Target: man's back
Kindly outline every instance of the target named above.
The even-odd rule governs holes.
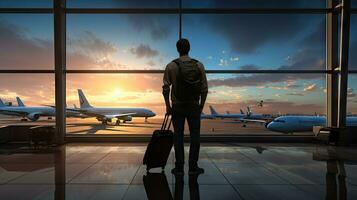
[[[187,56],[181,56],[181,57],[169,63],[166,67],[164,75],[164,79],[163,92],[170,91],[170,85],[172,85],[171,96],[172,104],[176,104],[185,103],[186,101],[180,97],[179,91],[180,85],[182,85],[184,81],[180,81],[180,74],[185,76],[189,79],[195,79],[196,74],[197,72],[199,77],[200,83],[200,87],[198,93],[198,97],[202,93],[207,93],[208,91],[207,80],[204,67],[202,63],[198,61]],[[196,63],[191,67],[196,67],[197,70],[190,69],[191,66],[185,67],[185,63],[191,63]],[[192,103],[199,104],[199,99],[195,99]],[[186,95],[193,91],[186,90]],[[180,62],[182,63],[180,67]]]

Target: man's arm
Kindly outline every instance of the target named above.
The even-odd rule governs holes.
[[[201,68],[202,70],[201,77],[202,83],[201,88],[201,92],[200,105],[201,111],[202,111],[205,104],[208,92],[208,86],[207,79],[204,66],[203,65],[202,63],[201,66],[202,64]]]
[[[162,89],[163,87],[163,92],[162,92],[164,97],[166,108],[166,112],[167,114],[171,114],[170,96],[170,85],[172,84],[171,81],[168,67],[167,65],[164,74],[163,80],[163,84]]]

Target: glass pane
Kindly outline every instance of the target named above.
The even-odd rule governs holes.
[[[0,14],[0,69],[53,69],[54,67],[53,27],[53,14]]]
[[[191,50],[190,55],[202,61],[205,65],[207,69],[259,69],[308,70],[325,69],[325,15],[298,15],[294,14],[254,15],[250,14],[220,15],[208,14],[202,15],[191,14],[183,16],[183,37],[188,38],[191,43]]]
[[[244,118],[252,120],[260,120],[260,122],[248,122],[244,123],[238,118],[234,119],[202,119],[202,134],[283,134],[279,132],[273,132],[265,127],[265,120],[268,122],[281,115],[294,115],[323,116],[325,112],[325,79],[323,74],[302,74],[296,75],[280,74],[276,75],[268,74],[253,75],[248,73],[247,75],[209,75],[209,94],[204,111],[207,118],[212,114],[209,106],[213,106],[219,114],[225,114],[227,110],[232,114],[240,114],[242,109]],[[67,74],[67,103],[70,108],[79,107],[79,97],[77,89],[82,89],[85,96],[91,106],[109,108],[107,116],[114,115],[116,107],[143,108],[151,110],[156,116],[148,118],[146,123],[144,117],[131,117],[120,119],[120,125],[116,127],[116,119],[114,118],[106,125],[102,125],[103,115],[100,121],[96,120],[96,115],[88,116],[76,116],[67,119],[67,134],[152,134],[153,130],[160,128],[165,109],[162,93],[162,74],[145,74],[99,75],[77,74]],[[296,134],[312,134],[311,130],[301,133],[296,131]],[[83,97],[82,105],[86,105]]]
[[[325,8],[326,4],[326,0],[271,0],[183,0],[183,7],[194,8]]]
[[[69,7],[86,8],[175,8],[179,7],[179,1],[177,0],[67,0],[67,6]]]
[[[0,0],[0,7],[3,8],[48,8],[53,7],[53,0]]]
[[[357,8],[357,0],[351,0],[351,7],[353,8]]]
[[[357,116],[357,94],[356,96],[357,90],[357,74],[350,74],[348,78],[348,96],[347,111],[348,115],[352,115]]]
[[[55,103],[54,96],[55,98],[54,83],[54,75],[49,75],[31,74],[31,76],[27,75],[7,74],[0,74],[0,97],[5,106],[1,104],[0,109],[0,125],[11,125],[20,124],[24,125],[53,124],[56,122],[52,119],[48,119],[48,117],[53,118],[54,116],[54,109],[43,105],[54,105]],[[16,98],[18,96],[25,106],[26,107],[17,107],[20,106]]]
[[[152,118],[150,114],[146,123],[144,117],[125,117],[121,118],[121,122],[128,121],[127,123],[123,123],[119,126],[115,126],[116,118],[111,119],[107,126],[100,124],[103,123],[95,118],[97,117],[84,116],[83,119],[74,117],[67,119],[67,134],[151,134],[154,129],[158,128],[165,110],[162,94],[162,74],[147,75],[141,74],[134,75],[132,74],[105,75],[71,74],[67,74],[67,104],[69,108],[80,107],[78,89],[81,89],[89,104],[97,109],[99,107],[103,107],[109,109],[102,113],[104,115],[116,115],[125,112],[131,113],[136,112],[134,108],[144,108],[139,112],[146,112],[145,108],[151,111],[157,115]],[[117,108],[130,108],[129,111],[117,110]],[[86,109],[84,103],[82,108]],[[104,117],[100,118],[103,122]],[[72,114],[67,112],[68,115]],[[98,112],[96,110],[92,112]]]
[[[210,76],[209,85],[210,91],[205,109],[206,113],[213,114],[208,110],[208,105],[214,106],[217,112],[224,115],[229,112],[231,114],[243,114],[243,117],[249,119],[246,121],[239,119],[231,119],[227,118],[220,121],[212,121],[207,124],[204,134],[224,133],[237,134],[281,134],[285,132],[284,127],[277,128],[266,126],[269,122],[280,116],[292,115],[305,116],[321,116],[325,115],[325,80],[323,74],[301,74],[297,75],[281,74],[248,74],[246,75],[232,75],[228,76],[224,75],[219,75]],[[289,132],[296,134],[313,134],[307,129],[311,127],[306,127],[305,131],[296,130],[292,125]],[[255,121],[253,120],[263,120],[264,123]]]
[[[121,15],[90,15],[83,14],[79,15],[68,15],[67,20],[67,69],[164,69],[167,63],[177,57],[177,54],[175,45],[178,38],[179,23],[178,22],[178,15],[135,14]]]
[[[357,49],[357,15],[355,14],[353,15],[351,15],[351,20],[350,37],[350,44],[349,59],[349,63],[350,69],[355,70],[357,70],[357,59],[356,55]]]

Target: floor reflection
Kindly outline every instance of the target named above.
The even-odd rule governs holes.
[[[188,176],[186,167],[184,176],[173,176],[169,171],[174,165],[174,156],[172,151],[166,169],[166,173],[147,173],[141,162],[146,146],[142,144],[135,145],[115,144],[86,145],[76,144],[71,144],[59,147],[50,152],[0,154],[0,199],[12,200],[27,199],[119,199],[130,200],[135,199],[164,200],[182,200],[186,199],[195,200],[201,199],[208,200],[222,199],[226,200],[235,199],[331,199],[357,199],[357,152],[355,147],[337,147],[313,145],[304,145],[232,144],[203,145],[199,165],[205,169],[205,173],[199,176]]]
[[[334,147],[328,147],[326,148],[321,148],[316,150],[313,154],[313,159],[317,161],[322,161],[326,162],[326,195],[325,199],[330,200],[336,200],[334,199],[344,200],[348,199],[347,196],[348,192],[346,182],[346,177],[345,162],[352,166],[357,164],[357,153],[344,152],[342,148]]]

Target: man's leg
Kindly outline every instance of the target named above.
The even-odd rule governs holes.
[[[184,130],[185,118],[183,114],[174,111],[172,115],[172,121],[174,129],[174,140],[175,156],[176,161],[175,163],[175,167],[178,169],[182,169],[183,171],[184,163]]]
[[[190,133],[190,144],[189,161],[189,165],[190,169],[194,169],[198,167],[197,162],[198,162],[200,147],[200,124],[201,120],[200,118],[200,114],[195,113],[188,116],[187,119],[189,127]]]

